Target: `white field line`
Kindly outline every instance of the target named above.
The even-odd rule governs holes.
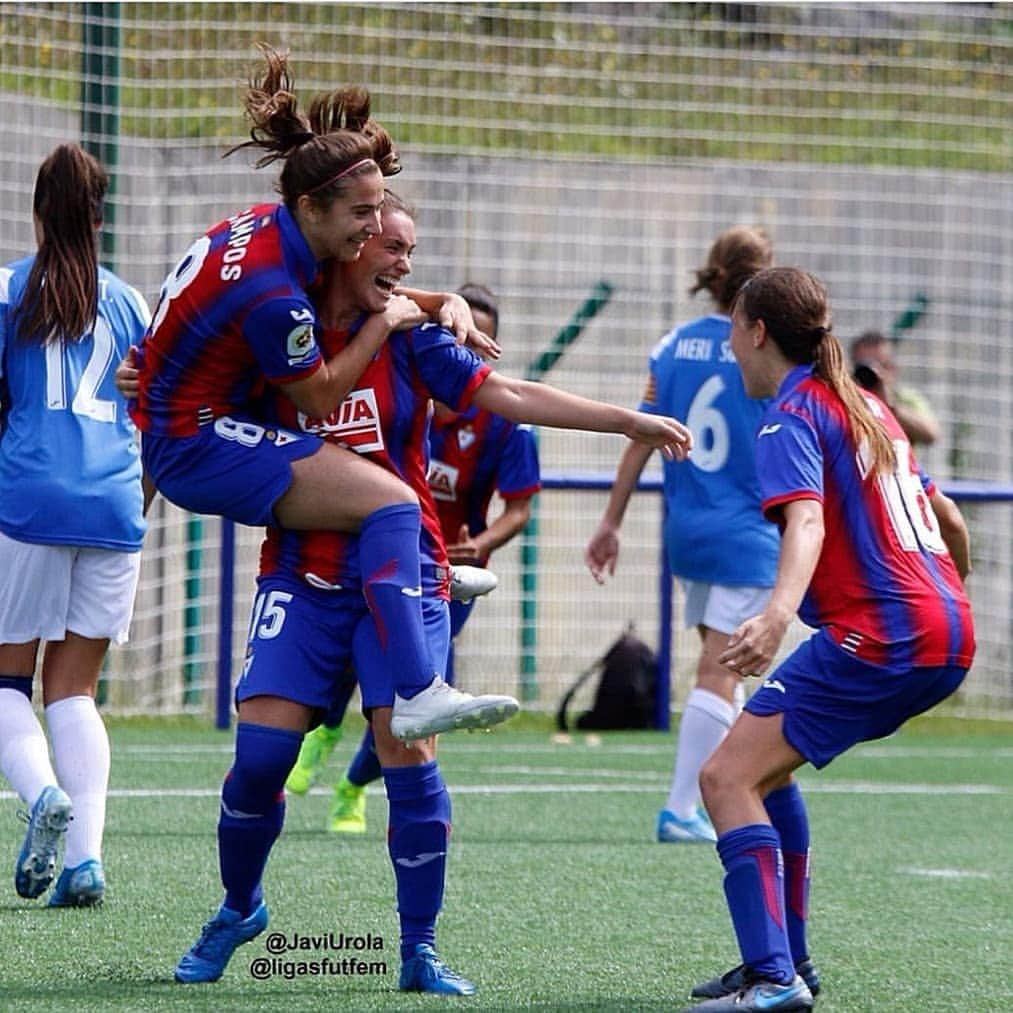
[[[958,795],[993,796],[1013,794],[1013,789],[998,785],[968,784],[938,785],[910,783],[842,782],[805,782],[803,786],[806,794],[838,794],[948,796]],[[645,784],[588,782],[572,784],[451,784],[450,789],[453,795],[495,795],[621,793],[656,793],[663,789],[663,782],[658,778],[655,783]],[[210,798],[219,796],[220,786],[208,787],[148,788],[111,788],[108,798]],[[332,790],[323,786],[311,789],[313,795],[330,795]],[[367,790],[372,794],[383,794],[383,785],[373,784]],[[16,795],[9,791],[0,791],[0,800],[15,799]]]
[[[980,749],[974,747],[858,745],[847,754],[850,759],[930,758],[943,759],[1013,758],[1013,746],[997,748],[983,745]],[[531,744],[515,743],[494,744],[497,754],[519,753],[525,755],[563,755],[582,748],[593,752],[596,759],[609,755],[666,755],[670,748],[670,743],[644,744],[631,744],[585,743],[577,735],[570,744],[540,743]],[[230,739],[219,744],[203,745],[154,745],[134,744],[113,746],[114,753],[154,760],[179,756],[184,758],[197,754],[231,754],[235,746]],[[472,742],[457,736],[450,739],[441,739],[440,748],[441,753],[465,753],[479,747],[484,751],[491,744],[487,741]]]

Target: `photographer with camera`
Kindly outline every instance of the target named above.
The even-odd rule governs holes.
[[[891,409],[912,445],[933,445],[939,438],[939,425],[925,397],[917,390],[897,383],[898,367],[893,355],[893,342],[879,330],[865,331],[851,342],[850,351],[853,367],[852,376],[859,385],[880,397]]]

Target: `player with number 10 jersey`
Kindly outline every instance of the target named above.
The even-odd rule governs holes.
[[[891,411],[870,392],[863,396],[891,439],[896,457],[895,470],[870,478],[871,465],[859,453],[856,467],[854,442],[841,400],[814,375],[812,365],[800,365],[789,373],[767,411],[757,437],[756,454],[765,514],[776,520],[785,503],[809,498],[824,504],[825,537],[817,566],[798,613],[804,622],[825,632],[838,646],[862,661],[902,670],[940,666],[970,666],[974,651],[974,633],[969,602],[929,501],[937,487],[916,463],[906,436]]]

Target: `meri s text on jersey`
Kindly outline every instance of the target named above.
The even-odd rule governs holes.
[[[675,342],[672,353],[673,358],[694,361],[711,361],[713,352],[714,341],[708,338],[696,337],[684,337]],[[718,362],[736,362],[731,349],[730,341],[725,340],[720,343]]]

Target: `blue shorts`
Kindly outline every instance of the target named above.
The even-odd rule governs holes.
[[[938,704],[960,686],[968,669],[952,666],[896,670],[862,662],[840,648],[821,631],[799,646],[756,690],[744,708],[756,716],[783,714],[783,734],[788,743],[816,768],[821,768],[858,742],[882,738],[895,732],[904,722]]]
[[[294,580],[272,577],[259,579],[253,610],[243,671],[235,692],[236,703],[260,695],[276,696],[315,708],[329,710],[340,692],[342,677],[350,663],[359,681],[363,710],[393,705],[394,681],[389,662],[382,657],[375,624],[361,592],[352,590],[332,592],[303,585]],[[425,596],[422,600],[423,621],[433,672],[444,675],[449,644],[449,613],[446,600]]]
[[[161,494],[174,504],[195,513],[217,515],[251,526],[264,526],[275,523],[273,507],[293,483],[291,462],[312,455],[320,448],[322,441],[316,436],[267,426],[241,415],[220,417],[188,438],[142,435],[142,458],[145,470]]]

